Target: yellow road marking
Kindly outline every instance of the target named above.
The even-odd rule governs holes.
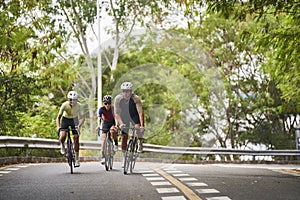
[[[154,169],[154,170],[168,180],[181,190],[186,196],[187,197],[191,200],[203,200],[198,196],[189,188],[176,179],[174,178],[170,175],[159,169]]]

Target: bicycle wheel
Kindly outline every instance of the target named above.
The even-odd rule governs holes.
[[[105,141],[104,145],[105,143],[105,148],[104,148],[105,150],[105,154],[104,152],[105,156],[105,170],[108,171],[109,167],[110,153],[110,143],[108,137],[106,137]]]
[[[109,144],[110,142],[109,155],[109,168],[111,171],[113,167],[113,163],[114,149],[113,143],[110,137]]]
[[[138,146],[137,142],[137,138],[134,138],[132,145],[131,156],[130,171],[130,173],[133,173],[133,170],[135,166],[137,154],[137,150]]]
[[[73,158],[73,154],[72,143],[70,139],[68,139],[67,142],[67,157],[68,163],[70,167],[70,171],[72,175],[73,173],[73,161],[74,163]]]
[[[125,152],[124,167],[124,174],[127,174],[129,167],[129,166],[131,162],[131,157],[130,159],[131,154],[132,144],[133,140],[131,139],[130,139],[127,145],[126,152]]]

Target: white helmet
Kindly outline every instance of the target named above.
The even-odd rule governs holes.
[[[132,90],[133,85],[132,84],[131,82],[125,82],[121,84],[121,90]]]
[[[70,91],[67,96],[68,100],[69,99],[77,100],[78,99],[78,95],[76,91]]]

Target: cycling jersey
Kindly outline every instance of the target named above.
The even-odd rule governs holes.
[[[139,113],[142,112],[142,104],[140,99],[137,95],[133,94],[132,95],[130,99],[124,99],[122,94],[120,94],[116,96],[115,101],[115,113],[119,114],[123,122],[128,125],[130,121],[131,122],[135,124],[140,124]]]
[[[98,113],[98,117],[101,117],[102,118],[104,122],[113,122],[115,121],[113,111],[114,109],[112,105],[111,107],[108,111],[105,106],[104,106],[100,108]]]
[[[79,117],[82,113],[83,109],[81,104],[77,102],[75,105],[71,106],[69,102],[67,101],[65,102],[64,102],[60,108],[59,113],[59,115],[61,115],[65,118],[71,119]]]
[[[105,133],[109,132],[110,128],[115,125],[115,121],[113,111],[114,109],[112,105],[108,111],[105,106],[104,106],[100,108],[98,112],[98,117],[101,117],[103,119],[102,128],[102,132]]]

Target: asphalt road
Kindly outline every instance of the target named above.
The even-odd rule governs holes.
[[[91,200],[89,199],[106,200],[153,200],[157,199],[170,200],[196,199],[217,200],[290,200],[296,200],[300,199],[300,174],[296,169],[300,169],[300,165],[266,165],[216,164],[202,165],[137,162],[134,174],[123,175],[120,162],[114,163],[114,169],[108,172],[104,170],[104,167],[97,162],[83,162],[79,168],[75,168],[74,174],[70,174],[67,163],[23,164],[13,165],[0,168],[0,199],[7,200],[12,200],[43,199],[47,200],[70,199],[74,200],[78,199]]]

